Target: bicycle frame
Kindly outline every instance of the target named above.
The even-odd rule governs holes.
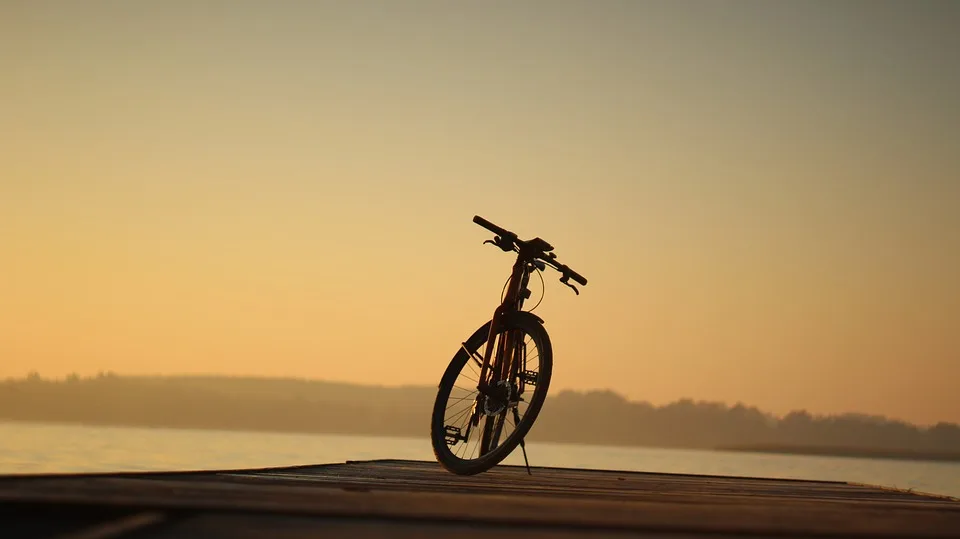
[[[491,366],[491,358],[498,329],[503,316],[510,312],[515,312],[521,310],[524,298],[520,292],[526,290],[529,278],[530,257],[521,249],[513,266],[506,293],[502,302],[494,312],[488,337],[479,379],[478,391],[482,394],[487,394],[488,387],[486,383],[488,370]],[[509,375],[512,361],[502,360],[497,362],[498,371],[496,380],[505,380]],[[501,352],[511,351],[515,350],[514,336],[512,332],[506,335],[505,342],[501,340],[501,347],[498,347],[498,360]]]

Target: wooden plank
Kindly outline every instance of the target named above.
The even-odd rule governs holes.
[[[325,522],[370,521],[402,523],[404,527],[484,525],[504,530],[564,530],[582,533],[711,534],[878,537],[960,537],[960,502],[847,483],[538,468],[529,476],[523,467],[501,466],[479,476],[459,477],[444,471],[435,462],[375,461],[322,466],[196,474],[157,474],[8,478],[0,482],[0,502],[108,505],[136,510],[155,510],[194,515],[211,512],[223,515],[254,514],[321,519]]]
[[[671,496],[681,494],[740,496],[755,496],[759,494],[771,496],[845,500],[896,499],[908,502],[918,502],[925,499],[943,500],[947,498],[838,482],[701,476],[559,469],[538,468],[535,476],[528,476],[522,467],[499,467],[485,474],[464,478],[452,475],[434,464],[421,462],[384,462],[380,461],[290,470],[260,471],[251,473],[225,474],[234,478],[318,482],[334,482],[358,486],[375,486],[379,489],[408,489],[444,491],[454,488],[461,492],[499,492],[507,488],[515,494],[623,497],[633,495]]]
[[[211,514],[190,518],[154,534],[146,535],[141,539],[314,539],[318,537],[365,539],[377,538],[390,539],[452,538],[461,539],[482,539],[519,537],[525,539],[579,539],[585,537],[592,539],[623,539],[629,537],[641,537],[645,539],[700,539],[701,535],[652,534],[629,531],[583,530],[528,526],[521,529],[480,525],[473,523],[451,522],[415,522],[366,519],[316,519],[301,517],[234,515]],[[712,536],[721,539],[730,536]]]

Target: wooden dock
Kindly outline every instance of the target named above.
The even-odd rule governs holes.
[[[630,537],[685,539],[743,537],[764,538],[839,537],[901,538],[960,537],[960,502],[952,499],[847,483],[534,467],[530,476],[523,467],[501,466],[478,476],[462,477],[449,474],[433,462],[384,460],[325,465],[252,470],[112,474],[0,476],[0,537],[6,539],[59,537],[80,539],[257,538],[294,539],[310,537],[394,537],[531,538]]]

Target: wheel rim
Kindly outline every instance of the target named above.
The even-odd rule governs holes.
[[[471,355],[461,354],[466,359],[461,364],[457,377],[446,393],[443,423],[445,443],[443,449],[455,459],[466,462],[484,460],[499,448],[507,446],[523,421],[538,389],[541,363],[541,350],[533,336],[522,329],[513,328],[508,331],[513,333],[516,345],[513,351],[514,367],[509,375],[509,384],[501,380],[495,386],[502,392],[512,396],[509,403],[504,403],[502,398],[481,397],[477,388],[480,372],[480,364],[487,345],[485,337],[477,346],[464,346]],[[501,332],[495,337],[494,353],[501,347],[507,332]],[[473,418],[480,419],[477,424],[470,423]],[[484,447],[484,437],[489,443],[489,448]],[[498,354],[492,354],[491,361],[495,360]],[[492,375],[497,369],[490,369]]]

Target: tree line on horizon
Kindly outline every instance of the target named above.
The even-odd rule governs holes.
[[[387,387],[292,379],[245,378],[218,376],[119,376],[108,372],[86,378],[73,375],[63,380],[48,380],[33,372],[25,378],[0,381],[0,419],[104,425],[420,437],[427,435],[436,388],[427,386]],[[566,390],[550,394],[530,435],[529,440],[589,444],[708,449],[757,446],[838,447],[960,455],[960,425],[943,422],[927,428],[882,417],[859,414],[815,415],[799,409],[780,418],[750,406],[682,399],[662,406],[630,400],[610,390],[581,391]]]

